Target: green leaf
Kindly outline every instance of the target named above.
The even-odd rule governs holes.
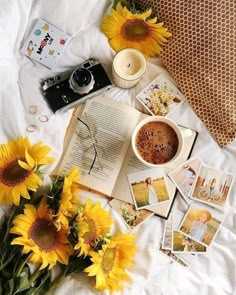
[[[26,272],[22,272],[23,276],[15,279],[17,282],[17,288],[14,289],[16,289],[14,293],[13,293],[14,295],[21,292],[26,290],[30,288],[30,285],[27,273]]]
[[[34,285],[34,288],[32,288],[28,290],[23,294],[25,295],[38,295],[42,294],[45,295],[48,290],[50,289],[51,283],[51,272],[47,269],[45,269],[40,272],[40,275],[36,281]]]
[[[13,278],[9,280],[4,284],[5,293],[3,294],[7,294],[9,295],[13,294],[14,290],[14,285],[15,287],[14,280]]]

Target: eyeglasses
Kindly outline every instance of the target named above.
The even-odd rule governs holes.
[[[101,157],[103,156],[104,152],[104,151],[103,147],[99,145],[96,137],[97,133],[96,120],[90,116],[88,116],[85,112],[82,118],[76,117],[75,118],[82,124],[78,129],[76,128],[78,136],[79,136],[81,140],[80,142],[83,149],[84,154],[85,166],[88,165],[89,169],[88,174],[91,174],[92,169],[96,167],[96,170],[103,170],[103,167],[101,161]],[[91,159],[91,154],[93,154],[94,155],[92,161],[92,162],[89,166],[88,163],[89,159]],[[97,167],[96,163],[98,163]]]

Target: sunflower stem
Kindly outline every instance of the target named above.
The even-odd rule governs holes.
[[[64,279],[66,276],[66,271],[62,271],[64,272],[61,272],[51,284],[46,293],[43,294],[47,295],[51,293],[50,292],[57,288],[64,280]]]
[[[50,277],[50,271],[47,269],[46,275],[43,275],[43,277],[41,277],[42,273],[45,270],[41,270],[37,269],[33,274],[29,280],[29,281],[31,285],[34,289],[34,291],[32,291],[32,289],[27,290],[25,294],[24,292],[24,295],[39,295],[43,294],[45,295],[45,286],[46,282]],[[40,277],[40,278],[40,282],[38,286],[36,287],[33,286],[33,284],[39,277]]]
[[[21,273],[28,259],[28,256],[27,256],[23,259],[22,260],[16,271],[16,277],[20,276]]]
[[[30,276],[29,281],[30,285],[33,286],[33,284],[37,279],[41,273],[40,268],[39,268]]]
[[[8,218],[6,231],[5,232],[4,237],[2,242],[3,244],[7,241],[9,233],[10,227],[11,229],[12,221],[16,213],[16,206],[14,206],[12,211]]]

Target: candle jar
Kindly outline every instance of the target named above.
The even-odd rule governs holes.
[[[112,71],[113,81],[118,87],[125,88],[130,88],[136,85],[137,83],[141,78],[145,72],[146,68],[146,60],[143,54],[139,51],[135,49],[131,48],[127,48],[120,51],[115,55],[112,66]]]

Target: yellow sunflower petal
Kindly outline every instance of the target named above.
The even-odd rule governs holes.
[[[64,264],[68,264],[69,256],[73,253],[73,249],[68,240],[66,231],[62,230],[58,231],[54,224],[51,210],[48,209],[46,203],[47,199],[43,198],[40,203],[38,208],[36,208],[30,204],[25,205],[24,214],[21,214],[15,217],[13,221],[13,227],[11,228],[11,232],[19,237],[14,238],[11,245],[19,245],[23,246],[22,254],[29,254],[29,262],[36,264],[40,263],[40,269],[43,269],[48,266],[50,270],[58,262]]]
[[[28,164],[31,168],[31,169],[35,167],[35,161],[29,154],[26,148],[25,154],[25,158]]]
[[[0,178],[0,204],[13,204],[18,205],[21,197],[28,199],[30,198],[29,191],[31,190],[36,191],[38,187],[42,184],[42,181],[37,174],[37,165],[41,165],[46,164],[52,162],[52,158],[46,156],[50,149],[50,148],[43,146],[41,143],[31,146],[28,138],[20,137],[15,140],[9,140],[7,144],[0,145],[0,168],[2,172]]]
[[[20,160],[18,160],[18,164],[24,169],[27,170],[31,170],[32,168],[26,163]]]
[[[102,238],[109,233],[112,222],[112,217],[111,219],[110,213],[102,208],[100,202],[94,203],[89,199],[86,202],[85,206],[80,208],[78,212],[78,215],[76,220],[79,226],[78,237],[78,243],[75,245],[75,249],[79,249],[79,255],[88,255],[92,249],[91,244],[95,243],[95,241]]]
[[[119,234],[112,237],[110,243],[102,245],[102,249],[97,252],[99,253],[93,252],[90,253],[92,264],[84,270],[89,276],[96,276],[96,289],[101,290],[109,289],[111,292],[121,290],[123,289],[122,281],[130,279],[126,272],[126,267],[131,265],[134,254],[136,249],[135,242],[135,237],[130,234]]]
[[[107,37],[110,45],[116,52],[121,50],[125,48],[134,48],[141,51],[146,57],[150,56],[154,56],[159,54],[161,50],[160,46],[167,42],[167,38],[171,37],[171,33],[164,27],[163,28],[163,23],[156,23],[157,19],[156,17],[149,19],[153,11],[150,9],[141,13],[133,13],[127,9],[127,7],[121,5],[121,3],[117,3],[116,10],[112,9],[110,16],[105,16],[102,23],[101,28],[103,32]],[[154,39],[158,46],[154,42],[150,39]]]

